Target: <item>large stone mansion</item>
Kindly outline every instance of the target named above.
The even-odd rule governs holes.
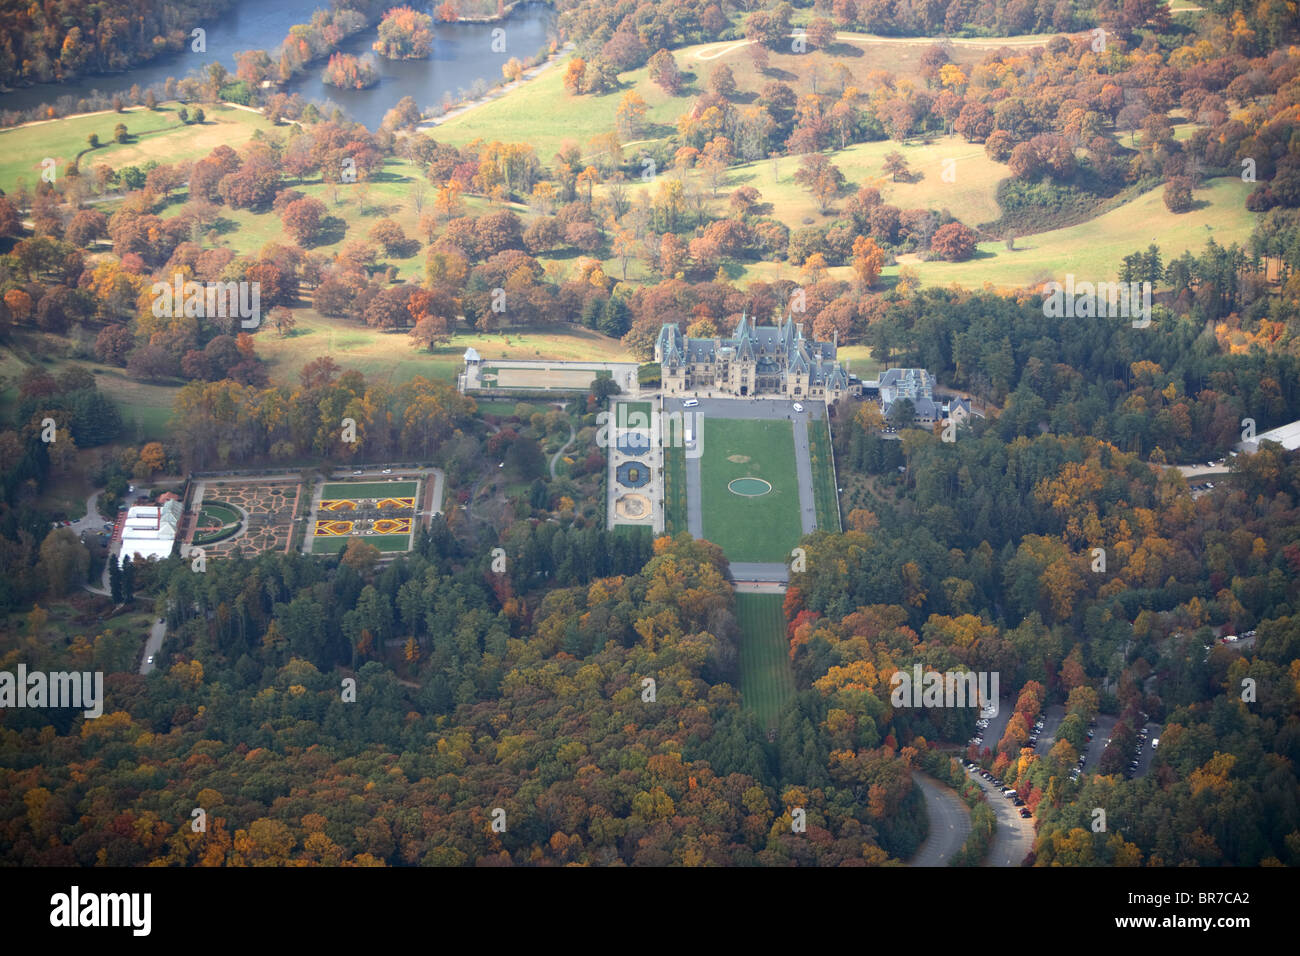
[[[686,338],[676,323],[663,325],[655,346],[655,358],[661,367],[662,388],[665,395],[709,394],[745,397],[765,396],[817,400],[832,405],[848,395],[861,395],[862,385],[836,360],[837,340],[822,343],[804,336],[802,323],[778,320],[776,326],[757,326],[755,320],[743,315],[733,337]]]

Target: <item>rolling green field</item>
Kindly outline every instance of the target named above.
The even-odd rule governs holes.
[[[420,211],[416,209],[414,190],[424,189],[424,212],[431,208],[433,192],[420,169],[405,159],[389,157],[384,159],[382,167],[365,183],[331,185],[318,180],[298,182],[289,178],[284,186],[325,204],[328,216],[337,218],[342,226],[323,235],[321,241],[309,247],[312,252],[334,255],[349,240],[367,240],[373,225],[387,217],[400,225],[407,238],[424,244],[425,237],[419,227]],[[268,243],[285,241],[281,219],[275,212],[223,207],[224,241],[239,255],[253,255]],[[396,268],[398,276],[406,281],[423,278],[425,258],[413,244],[409,254],[386,254],[380,248],[376,261]],[[465,214],[478,216],[507,206],[520,214],[527,212],[522,205],[492,203],[480,197],[466,196],[461,199]]]
[[[996,183],[1010,175],[1008,167],[989,159],[982,147],[955,136],[939,137],[931,144],[884,141],[861,143],[825,154],[845,174],[847,195],[862,185],[878,188],[884,201],[902,208],[948,209],[954,217],[971,226],[998,219],[1001,213],[996,198]],[[843,198],[835,203],[829,215],[823,215],[811,194],[793,180],[800,165],[795,157],[783,157],[774,165],[769,159],[733,167],[721,194],[723,198],[744,184],[757,189],[772,210],[766,214],[796,229],[800,224],[828,222],[843,206]],[[882,170],[885,154],[896,151],[902,154],[909,164],[913,181],[894,183]],[[950,183],[943,176],[949,170]]]
[[[813,91],[814,80],[809,71],[810,56],[778,51],[770,53],[768,75],[759,73],[745,49],[746,42],[721,41],[678,48],[672,52],[685,81],[681,96],[672,97],[651,81],[645,67],[620,74],[620,87],[602,95],[570,95],[563,87],[563,76],[568,60],[562,61],[505,95],[476,106],[424,131],[439,141],[462,147],[476,140],[531,143],[545,164],[568,139],[584,147],[593,136],[615,129],[617,105],[625,93],[634,89],[648,105],[644,130],[624,145],[625,155],[634,153],[635,146],[659,139],[675,128],[676,120],[706,88],[710,72],[723,62],[733,71],[742,106],[775,76],[792,86],[797,95]],[[860,87],[870,71],[881,68],[920,84],[923,53],[934,40],[922,38],[904,40],[841,32],[827,51],[811,51],[816,60],[845,64]],[[1003,46],[1026,46],[1046,43],[1050,36],[959,40],[949,45],[948,54],[968,71],[991,50]],[[820,76],[821,89],[839,90],[823,66]]]
[[[416,495],[418,487],[418,480],[387,482],[380,481],[366,482],[333,482],[323,485],[321,494],[322,500],[339,499],[406,497],[412,497]]]
[[[719,545],[731,561],[754,562],[784,562],[802,535],[792,425],[787,421],[742,420],[711,418],[704,424],[701,469],[704,538]],[[772,484],[772,492],[756,497],[737,495],[728,490],[728,482],[743,475],[761,478]]]
[[[673,130],[677,116],[687,108],[692,90],[688,86],[683,96],[672,97],[649,80],[647,67],[621,74],[622,87],[602,95],[571,96],[562,86],[566,61],[557,64],[505,96],[469,110],[425,131],[438,141],[462,147],[475,140],[529,143],[534,146],[539,160],[547,164],[566,141],[573,141],[583,147],[596,136],[616,129],[616,111],[623,94],[634,87],[648,106],[643,133],[636,139],[624,144],[625,151],[635,144],[663,137]],[[684,58],[678,55],[678,63],[684,72],[692,67]]]
[[[664,451],[664,504],[665,534],[672,535],[688,530],[687,495],[685,464],[685,449],[678,447],[666,447]]]
[[[736,597],[736,613],[741,632],[739,660],[742,697],[745,705],[753,711],[767,729],[775,728],[782,708],[795,691],[793,674],[790,666],[785,631],[786,622],[782,608],[783,598],[781,594],[756,594],[738,593]]]
[[[179,387],[138,382],[127,378],[122,369],[90,360],[53,358],[44,349],[47,344],[42,337],[14,333],[8,346],[0,347],[0,375],[8,384],[0,396],[5,403],[16,402],[18,392],[15,383],[30,365],[39,363],[52,375],[71,365],[82,367],[95,375],[97,387],[117,404],[123,421],[124,440],[136,442],[167,438],[173,403]]]
[[[809,443],[817,529],[837,532],[841,530],[836,485],[830,440],[829,426],[826,420],[820,418],[808,423]]]
[[[141,164],[150,159],[170,162],[198,159],[222,144],[237,148],[250,140],[256,130],[269,130],[274,127],[258,113],[230,106],[203,104],[206,117],[203,124],[180,125],[176,103],[167,103],[152,111],[144,107],[132,107],[120,113],[109,112],[85,114],[0,131],[0,188],[11,191],[19,178],[24,178],[30,188],[40,180],[42,159],[55,158],[57,174],[62,177],[66,164],[88,147],[88,137],[92,132],[99,136],[101,147],[86,153],[79,162],[83,172],[102,162],[116,169]],[[133,139],[121,145],[113,142],[113,129],[119,122],[125,124]]]
[[[1163,202],[1163,188],[1154,189],[1124,205],[1087,222],[1018,239],[1015,250],[1008,251],[1001,242],[980,243],[975,258],[959,263],[936,261],[915,264],[924,286],[954,283],[967,288],[979,288],[990,282],[995,287],[1030,288],[1069,272],[1090,282],[1115,280],[1123,257],[1156,242],[1166,263],[1186,251],[1200,254],[1211,237],[1221,245],[1246,243],[1258,216],[1244,208],[1245,197],[1255,186],[1233,178],[1217,178],[1194,192],[1194,198],[1205,205],[1182,214],[1169,213]]]

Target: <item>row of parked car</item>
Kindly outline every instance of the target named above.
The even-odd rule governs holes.
[[[1126,777],[1132,779],[1137,773],[1142,755],[1149,736],[1148,732],[1144,726],[1137,734],[1137,743],[1134,754],[1126,770]],[[1153,750],[1157,748],[1159,743],[1159,738],[1155,738],[1150,741]]]
[[[1007,786],[999,779],[995,777],[987,770],[982,770],[976,762],[964,758],[962,762],[966,769],[973,775],[979,776],[988,781],[1001,792],[1004,797],[1012,802],[1013,806],[1018,807],[1021,818],[1028,818],[1032,816],[1031,811],[1027,808],[1015,789]]]

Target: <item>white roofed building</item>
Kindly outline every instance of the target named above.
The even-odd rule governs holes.
[[[118,557],[120,564],[139,556],[147,560],[165,559],[170,556],[180,527],[182,512],[180,500],[171,500],[160,506],[134,506],[129,509],[123,526],[120,551]]]

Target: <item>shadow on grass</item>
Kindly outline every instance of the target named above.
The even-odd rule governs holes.
[[[321,220],[314,243],[310,244],[312,248],[331,245],[341,241],[346,236],[347,222],[339,216],[328,215]]]
[[[864,49],[852,43],[835,41],[829,44],[825,52],[829,56],[834,56],[840,58],[862,58],[865,54]]]
[[[215,232],[218,236],[223,236],[238,230],[238,223],[230,219],[223,217],[218,217],[209,227],[210,231]]]
[[[407,175],[390,172],[385,167],[370,176],[369,181],[374,184],[389,183],[404,183],[412,181],[413,177]]]

